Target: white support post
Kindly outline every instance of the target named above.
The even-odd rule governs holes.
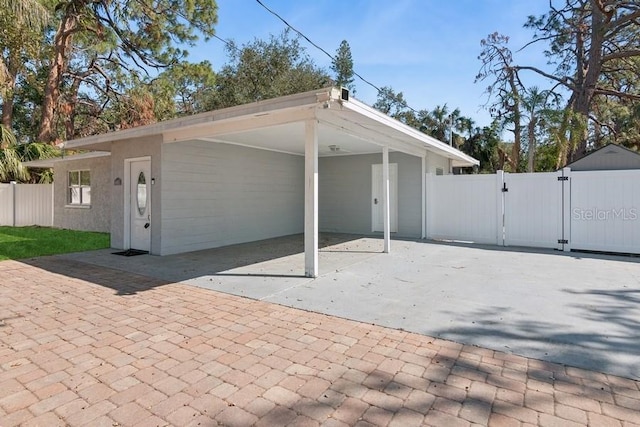
[[[309,120],[305,122],[305,226],[304,230],[305,252],[305,276],[314,278],[318,276],[318,167],[318,145],[317,124],[317,120]]]
[[[389,172],[389,150],[387,146],[383,146],[383,186],[382,190],[383,196],[383,213],[384,247],[384,253],[390,253],[390,195]]]
[[[562,169],[562,176],[569,179],[561,181],[562,187],[562,224],[563,228],[562,237],[567,243],[563,243],[562,250],[566,252],[570,252],[572,243],[571,238],[571,168],[567,167]]]
[[[421,233],[421,238],[424,239],[426,238],[426,210],[427,196],[426,191],[427,193],[426,178],[426,154],[421,157],[421,173],[422,181],[421,179],[422,187],[422,192],[421,190],[422,198],[422,208],[421,217],[422,221],[421,222],[422,226]]]

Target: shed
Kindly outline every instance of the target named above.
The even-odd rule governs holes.
[[[571,163],[567,164],[566,167],[571,168],[572,171],[585,171],[608,170],[621,170],[640,169],[640,153],[616,144],[608,144]]]
[[[350,97],[347,90],[336,88],[324,89],[238,106],[158,123],[65,142],[65,149],[94,151],[102,153],[85,159],[70,157],[50,162],[55,171],[55,225],[71,226],[77,220],[66,220],[82,215],[81,227],[101,217],[107,216],[112,248],[148,250],[153,255],[174,254],[300,233],[305,235],[305,274],[315,278],[318,270],[318,231],[362,234],[379,233],[384,236],[384,250],[389,252],[391,235],[416,238],[425,237],[426,214],[425,173],[450,173],[453,167],[478,165],[477,160]],[[110,203],[96,205],[101,196]]]

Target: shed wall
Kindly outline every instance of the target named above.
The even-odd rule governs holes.
[[[109,156],[86,159],[82,159],[56,162],[54,170],[55,175],[54,184],[54,227],[85,231],[109,232],[111,219],[111,161]],[[91,182],[91,203],[89,207],[67,205],[68,189],[68,172],[76,170],[89,170]]]
[[[304,216],[304,157],[226,144],[198,141],[163,145],[162,227],[163,241],[161,255],[211,248],[303,232]]]
[[[353,155],[333,157],[320,157],[319,162],[319,227],[320,231],[365,234],[372,234],[372,165],[382,163],[382,154],[370,154],[366,155]],[[420,237],[422,229],[421,221],[422,215],[422,197],[421,158],[395,152],[389,154],[389,162],[398,164],[398,237]]]

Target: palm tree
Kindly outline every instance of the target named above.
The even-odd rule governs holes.
[[[23,167],[15,147],[17,147],[15,136],[4,126],[0,124],[0,182],[19,181],[24,181],[30,179],[27,169]]]
[[[43,183],[52,182],[52,172],[48,169],[30,174],[26,167],[21,162],[39,159],[53,158],[59,156],[59,148],[43,143],[19,144],[10,130],[0,123],[0,182],[8,182],[12,181],[25,182],[38,182]]]

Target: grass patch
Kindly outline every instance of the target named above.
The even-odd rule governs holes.
[[[0,260],[31,258],[41,256],[108,248],[110,247],[109,233],[88,232],[32,226],[30,227],[0,227]]]

